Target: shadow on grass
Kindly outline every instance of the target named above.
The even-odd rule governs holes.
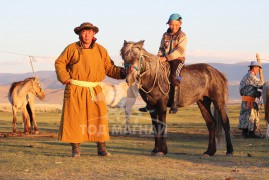
[[[216,166],[221,166],[225,167],[228,165],[255,166],[257,161],[260,167],[269,167],[269,153],[266,149],[269,145],[269,141],[265,140],[243,139],[239,134],[235,134],[232,139],[234,147],[235,153],[234,157],[226,157],[225,153],[226,151],[226,145],[222,143],[221,148],[217,147],[217,153],[212,157],[203,157],[202,154],[207,149],[208,141],[208,134],[207,130],[200,130],[193,131],[189,130],[186,132],[168,132],[167,137],[168,154],[163,157],[151,157],[158,159],[167,159],[181,160],[204,164],[210,164]],[[71,157],[71,147],[69,143],[60,142],[56,140],[57,134],[55,129],[51,132],[51,128],[40,128],[41,135],[27,135],[20,137],[10,137],[0,138],[0,152],[9,151],[14,151],[12,152],[20,151],[30,156],[40,155],[54,157]],[[108,151],[109,151],[115,156],[125,155],[130,156],[133,158],[137,158],[150,157],[151,152],[154,147],[154,136],[146,134],[139,135],[137,131],[136,134],[124,135],[115,135],[111,134],[111,140],[107,142]],[[83,142],[81,145],[82,156],[96,156],[97,148],[95,142]],[[257,152],[261,152],[258,155]]]

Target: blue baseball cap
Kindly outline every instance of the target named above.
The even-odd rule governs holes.
[[[181,15],[174,13],[176,14],[171,14],[169,18],[167,23],[165,24],[169,24],[169,21],[172,20],[177,20],[181,21],[182,17]]]

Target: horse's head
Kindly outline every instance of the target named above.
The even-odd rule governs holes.
[[[142,53],[141,53],[144,49],[143,50],[144,41],[134,42],[129,41],[128,43],[125,39],[124,44],[121,50],[121,54],[123,61],[124,59],[124,64],[127,77],[126,76],[126,81],[129,86],[131,86],[135,83],[137,76],[138,75],[142,65],[141,58]]]
[[[43,100],[45,98],[45,94],[43,89],[42,88],[38,78],[37,77],[33,77],[32,79],[31,77],[31,92],[35,94],[40,100]]]

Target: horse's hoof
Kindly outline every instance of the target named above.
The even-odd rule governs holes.
[[[127,135],[131,134],[131,130],[129,129],[125,129],[124,132],[125,135]]]
[[[208,154],[202,154],[201,158],[207,158],[212,157]]]
[[[34,131],[34,134],[37,135],[39,134],[39,131]]]
[[[226,153],[226,156],[233,156],[233,153]]]
[[[155,156],[160,157],[164,156],[164,153],[162,152],[151,152],[151,156]]]

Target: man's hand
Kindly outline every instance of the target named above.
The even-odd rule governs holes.
[[[120,71],[120,77],[121,79],[125,79],[126,77],[126,72],[124,68],[121,68]]]

